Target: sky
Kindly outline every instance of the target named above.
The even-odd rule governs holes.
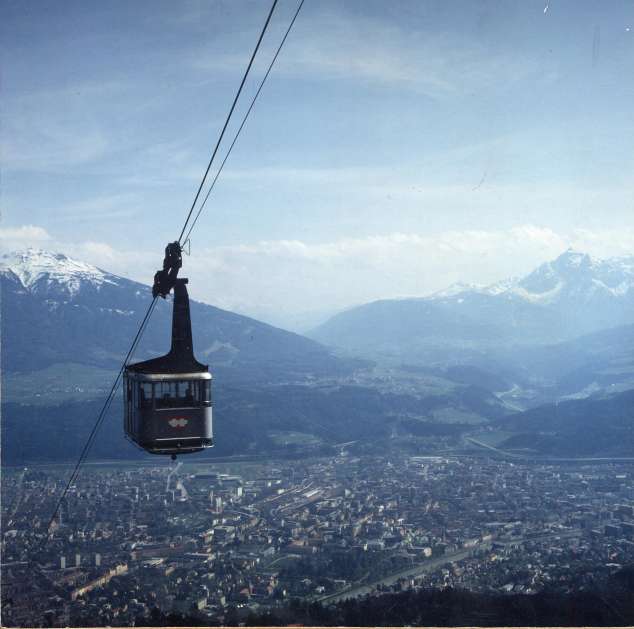
[[[195,229],[183,268],[194,298],[289,328],[304,330],[337,310],[380,298],[427,295],[458,281],[485,284],[529,271],[571,247],[601,258],[634,254],[634,2],[613,0],[420,0],[414,1],[306,0],[301,13]],[[162,263],[164,244],[177,238],[269,8],[269,0],[93,1],[4,0],[0,8],[1,130],[0,249],[6,251],[31,246],[59,251],[124,276],[148,283]],[[220,153],[224,152],[296,8],[298,0],[280,0]]]

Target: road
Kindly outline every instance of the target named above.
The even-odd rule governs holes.
[[[444,564],[459,561],[466,558],[475,548],[465,549],[417,564],[411,566],[381,579],[362,586],[359,586],[317,599],[317,602],[326,603],[334,603],[351,598],[359,597],[372,592],[380,584],[387,585],[391,585],[402,578],[414,578],[423,574],[431,571]],[[476,547],[478,550],[490,547],[490,544]]]
[[[465,440],[474,445],[490,451],[504,458],[514,461],[519,461],[529,463],[543,464],[554,463],[627,463],[634,462],[634,457],[624,456],[592,457],[561,457],[546,455],[528,455],[516,453],[512,453],[501,449],[471,437],[465,437]]]
[[[403,578],[413,578],[429,572],[447,563],[451,563],[463,560],[474,550],[490,550],[494,541],[504,545],[522,543],[526,541],[544,541],[550,539],[561,539],[582,536],[583,532],[579,529],[574,529],[557,532],[551,532],[531,538],[521,537],[506,541],[492,540],[467,549],[464,549],[416,564],[368,584],[350,588],[336,593],[319,598],[317,602],[329,604],[338,602],[348,599],[366,595],[376,589],[378,585],[391,585]]]
[[[506,452],[491,445],[478,440],[472,437],[466,437],[465,440],[470,443],[477,446],[491,451],[505,458],[516,459],[521,459],[525,458],[523,456]]]

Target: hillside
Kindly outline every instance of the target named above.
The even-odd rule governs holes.
[[[518,449],[523,451],[556,456],[625,456],[634,457],[634,389],[605,398],[592,398],[566,401],[555,404],[544,405],[519,414],[512,415],[499,421],[498,425],[505,430],[511,431],[515,434],[499,444],[500,449]]]
[[[34,373],[57,364],[73,364],[113,370],[120,365],[151,299],[151,293],[148,286],[117,276],[62,255],[43,251],[30,250],[3,256],[0,260],[0,287],[2,291],[2,373]],[[265,382],[293,381],[349,373],[360,363],[335,357],[329,349],[306,338],[213,306],[192,301],[191,308],[195,348],[198,359],[210,364],[213,374],[222,379]],[[169,350],[171,323],[171,303],[160,299],[134,359],[139,360],[162,354]]]
[[[514,370],[533,382],[541,380],[546,390],[550,389],[550,397],[563,399],[586,397],[600,393],[614,393],[634,388],[634,324],[607,329],[557,344],[526,348],[521,352],[511,351],[500,354],[500,358],[513,365]]]

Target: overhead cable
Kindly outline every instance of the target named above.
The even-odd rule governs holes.
[[[208,164],[189,211],[178,240],[180,244],[195,206],[221,143],[228,125],[254,61],[265,33],[277,4],[278,0],[273,0],[272,5],[248,64],[239,87],[232,104]]]
[[[194,228],[219,177],[246,122],[275,63],[297,18],[305,0],[301,0],[295,13],[278,47],[274,56],[271,61],[265,74],[263,77],[247,111],[246,112],[229,148],[201,204],[184,240],[186,243]]]

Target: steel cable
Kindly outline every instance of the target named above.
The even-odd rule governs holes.
[[[278,0],[273,0],[273,2],[265,23],[252,54],[247,67],[224,124],[206,169],[191,206],[177,242],[181,243],[184,234],[188,223],[205,182],[210,169],[217,153],[234,110],[247,78],[273,13],[277,4]]]
[[[265,74],[262,79],[249,107],[244,116],[242,121],[224,158],[205,196],[191,225],[184,240],[186,243],[190,236],[223,169],[245,124],[275,63],[300,12],[305,0],[301,0],[295,13],[274,56],[271,61]]]

